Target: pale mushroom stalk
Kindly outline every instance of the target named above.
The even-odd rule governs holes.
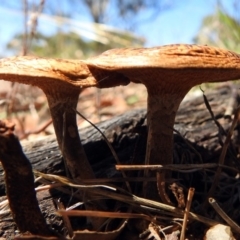
[[[148,48],[140,48],[112,49],[94,58],[88,60],[88,64],[97,68],[120,73],[129,78],[132,82],[145,84],[148,92],[148,111],[147,115],[148,129],[148,140],[146,154],[146,164],[172,164],[173,160],[173,129],[175,117],[179,105],[188,91],[194,86],[206,82],[221,82],[240,78],[240,58],[238,54],[228,51],[209,46],[187,45],[181,45],[169,45],[160,47]],[[152,186],[147,189],[147,197],[151,198],[156,195],[152,190]],[[168,200],[164,195],[164,187],[162,187],[161,199],[167,204]]]

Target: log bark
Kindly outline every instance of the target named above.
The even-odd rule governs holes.
[[[238,87],[233,84],[226,84],[206,93],[208,101],[214,115],[214,121],[212,118],[204,102],[203,95],[192,98],[182,103],[178,112],[174,128],[177,130],[174,136],[174,163],[217,163],[227,131],[230,127],[234,112],[239,102]],[[147,132],[146,121],[146,109],[132,110],[132,111],[116,117],[110,120],[97,124],[97,126],[104,134],[115,150],[122,164],[144,164]],[[115,169],[116,162],[111,152],[102,136],[97,130],[92,127],[80,129],[81,137],[86,154],[93,168],[97,178],[112,178],[117,177],[121,178],[121,174]],[[23,150],[30,161],[33,169],[46,173],[51,173],[61,175],[65,175],[65,169],[55,136],[47,136],[38,141],[22,141]],[[48,223],[57,231],[61,233],[64,231],[64,226],[61,218],[55,214],[56,209],[53,200],[63,196],[63,192],[55,191],[49,191],[38,192],[38,199],[40,207]],[[239,126],[237,126],[227,153],[225,164],[235,168],[239,168],[238,160]],[[186,175],[179,173],[174,173],[173,178],[182,179],[183,188],[186,189],[190,186],[196,187],[199,192],[203,190],[205,184],[197,182],[200,177],[209,183],[209,176],[205,173],[199,174],[198,180],[191,174]],[[15,234],[16,228],[9,211],[4,212],[6,213],[1,213],[0,230],[0,237],[11,237]],[[3,172],[2,168],[0,168],[0,204],[5,198],[5,190]],[[230,169],[227,173],[234,178],[234,173]],[[240,215],[235,212],[234,219],[240,219]],[[136,173],[129,173],[129,177],[136,176]],[[216,195],[223,194],[218,188]],[[198,201],[203,201],[204,196],[198,199]],[[79,223],[75,227],[73,222],[73,227],[79,228]],[[235,184],[233,178],[231,184]],[[66,205],[69,199],[65,200]],[[217,121],[221,126],[217,126]],[[226,199],[222,202],[226,204]],[[214,175],[211,173],[210,178]]]

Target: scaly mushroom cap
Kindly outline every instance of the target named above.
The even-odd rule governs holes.
[[[190,89],[193,86],[206,82],[219,82],[231,79],[236,79],[240,78],[240,57],[238,54],[225,50],[214,47],[193,45],[176,44],[158,47],[148,48],[135,48],[115,49],[109,50],[98,56],[90,59],[86,62],[89,66],[106,70],[119,72],[130,78],[131,81],[136,82],[143,82],[146,86],[151,85],[156,86],[156,82],[159,78],[158,84],[163,85],[172,84]],[[151,78],[155,79],[153,83],[151,82]],[[162,79],[167,79],[163,84]]]
[[[104,70],[100,71],[95,70],[91,73],[88,67],[83,61],[79,60],[50,59],[30,56],[21,56],[17,57],[4,58],[0,60],[0,79],[32,85],[37,86],[44,90],[49,89],[61,87],[66,85],[70,87],[77,88],[91,87],[93,86],[101,88],[106,87],[112,87],[120,85],[125,85],[129,83],[128,79],[120,74],[115,73],[111,73],[111,74]]]

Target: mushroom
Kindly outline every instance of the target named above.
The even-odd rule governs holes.
[[[90,59],[86,63],[92,67],[122,74],[135,83],[141,83],[146,86],[148,93],[148,110],[147,114],[148,130],[148,138],[146,154],[146,164],[172,164],[173,160],[173,128],[176,113],[181,102],[189,90],[194,86],[206,82],[221,82],[240,78],[240,55],[229,51],[207,46],[176,44],[150,48],[137,48],[113,49],[105,52],[99,56]],[[158,186],[160,191],[160,197],[165,202],[169,202],[165,194],[164,186]],[[152,189],[146,192],[147,197],[152,198]],[[164,173],[162,177],[164,183]]]
[[[95,69],[91,72],[86,64],[79,60],[48,59],[29,56],[21,56],[2,59],[0,61],[0,79],[15,82],[37,86],[42,89],[46,95],[48,102],[58,143],[64,159],[69,170],[72,176],[75,180],[82,180],[92,178],[94,178],[94,174],[83,149],[78,132],[76,120],[76,114],[74,110],[77,104],[79,95],[82,88],[95,86],[100,88],[105,87],[111,87],[121,85],[125,85],[129,82],[127,78],[116,73],[108,73],[104,70],[100,71]]]
[[[48,102],[58,143],[67,167],[73,179],[79,182],[85,179],[91,179],[95,177],[92,169],[88,161],[81,143],[76,122],[76,114],[75,109],[78,101],[78,97],[82,88],[95,86],[100,88],[111,87],[128,84],[129,80],[120,74],[116,73],[108,73],[107,71],[96,69],[89,70],[88,66],[83,62],[79,60],[72,60],[50,59],[40,58],[28,56],[0,59],[0,79],[37,86],[41,88],[46,95]],[[90,220],[94,229],[97,229],[103,224],[104,218],[91,218]],[[99,205],[104,208],[104,202],[98,201],[96,206],[86,202],[86,209],[99,209]],[[84,194],[85,199],[94,200],[89,194]]]

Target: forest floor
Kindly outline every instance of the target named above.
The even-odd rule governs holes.
[[[220,155],[230,142],[230,140],[226,141],[226,135],[233,119],[236,105],[239,104],[239,89],[238,85],[230,84],[223,84],[222,87],[217,88],[210,94],[208,99],[210,108],[207,107],[203,99],[203,93],[198,88],[187,96],[188,100],[195,96],[194,101],[186,101],[180,108],[176,120],[176,126],[179,132],[183,129],[184,134],[176,132],[174,138],[174,163],[186,165],[196,164],[215,164],[222,160]],[[1,82],[0,97],[0,119],[9,119],[16,124],[16,135],[23,140],[29,140],[28,145],[33,140],[39,139],[43,136],[55,134],[54,132],[49,113],[46,99],[42,91],[36,88],[22,85],[12,85],[6,82]],[[144,86],[140,84],[131,84],[127,87],[119,87],[112,89],[98,90],[94,88],[90,88],[86,89],[81,93],[77,109],[83,115],[94,124],[109,119],[133,109],[146,108],[147,102],[147,93]],[[240,215],[238,210],[239,202],[239,178],[236,174],[239,170],[239,127],[236,127],[225,161],[226,169],[222,170],[221,177],[213,195],[229,216],[234,221],[231,224],[239,223]],[[216,167],[212,170],[203,168],[197,173],[195,169],[181,173],[181,171],[174,176],[184,189],[184,198],[186,199],[188,189],[194,187],[196,190],[191,207],[191,211],[204,217],[227,225],[224,218],[219,217],[219,210],[214,211],[211,207],[205,208],[208,191],[212,183],[219,168]],[[189,239],[201,239],[207,229],[209,229],[209,225],[202,220],[200,224],[197,220],[188,229]],[[129,130],[129,122],[119,129],[123,135],[130,132],[128,137],[116,137],[121,142],[113,142],[112,144],[116,151],[126,146],[122,147],[121,139],[129,139],[133,132]],[[53,159],[46,155],[57,150],[46,149],[53,145],[44,143],[42,149],[45,153],[38,153],[42,161],[44,158],[48,162]],[[105,166],[100,168],[101,163],[100,154],[96,153],[97,146],[94,153],[97,157],[97,169],[108,171]],[[151,239],[151,235],[158,231],[150,224],[148,228],[150,232],[150,237],[145,238],[142,232],[142,239]],[[78,127],[83,128],[89,125],[86,121],[78,117]],[[171,232],[166,239],[179,239],[175,234],[176,230]],[[110,129],[108,133],[112,136],[118,135],[116,128]],[[178,200],[181,194],[175,192],[173,185],[172,192]],[[58,151],[55,155],[61,163],[61,155]],[[172,224],[168,217],[164,221],[168,222],[166,228]],[[225,227],[219,231],[217,227],[217,232],[221,235],[221,231],[229,231]],[[40,167],[40,163],[34,160],[36,165],[32,168]],[[136,141],[133,145],[129,146],[132,149],[137,146]],[[136,156],[123,158],[126,159],[132,159],[137,158]],[[236,225],[233,231],[240,233]],[[33,154],[37,154],[37,150],[33,147]],[[210,113],[211,107],[214,115],[213,118]],[[174,221],[182,221],[178,216]],[[54,167],[59,164],[48,163]],[[145,150],[146,145],[139,147]],[[162,214],[156,214],[160,219]],[[55,148],[59,150],[55,141]],[[96,136],[92,134],[87,134],[88,136]],[[126,199],[129,195],[123,195]],[[54,213],[55,208],[51,204]],[[145,124],[141,119],[140,123]],[[144,162],[144,155],[141,160]],[[42,169],[49,169],[48,166]],[[126,238],[129,239],[139,239],[137,238]],[[37,146],[41,146],[40,141]],[[176,206],[176,211],[180,209]],[[114,139],[113,136],[108,139]],[[201,235],[201,238],[195,237]],[[31,153],[30,149],[27,154]],[[127,125],[127,129],[123,128]],[[54,159],[54,163],[58,162]],[[108,156],[103,159],[108,159]]]

